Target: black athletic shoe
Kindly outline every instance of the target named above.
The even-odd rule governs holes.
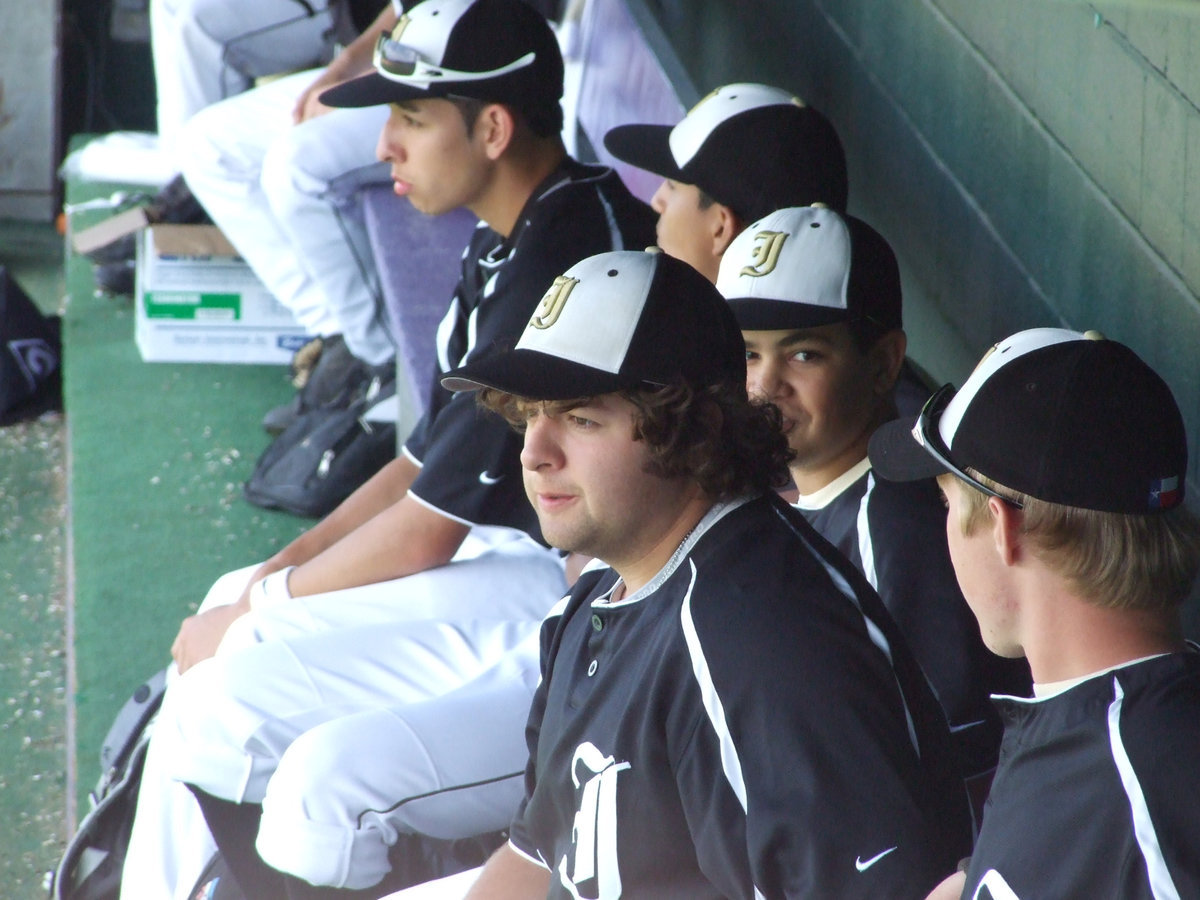
[[[158,192],[146,207],[147,218],[154,223],[183,224],[209,224],[211,220],[202,206],[192,193],[181,175],[177,175]]]
[[[98,293],[105,293],[113,295],[132,295],[135,282],[135,268],[134,259],[130,259],[111,262],[97,263],[93,266],[95,289]]]
[[[379,369],[395,365],[390,362],[381,367],[371,367],[354,357],[339,334],[323,339],[320,355],[303,380],[303,385],[291,400],[268,411],[262,421],[263,428],[272,435],[280,434],[301,415],[312,409],[321,408],[341,409],[350,404]]]

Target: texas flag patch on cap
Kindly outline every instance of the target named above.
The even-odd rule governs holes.
[[[1179,477],[1172,477],[1157,480],[1151,484],[1149,499],[1149,505],[1151,509],[1170,509],[1180,502]]]

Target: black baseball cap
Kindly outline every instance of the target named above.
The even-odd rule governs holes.
[[[627,389],[685,383],[697,388],[727,382],[745,384],[745,345],[730,309],[710,282],[690,266],[655,249],[650,251],[615,251],[588,257],[557,278],[545,295],[514,348],[490,354],[449,373],[440,382],[449,390],[458,391],[487,387],[532,400],[561,400],[599,395]]]
[[[742,330],[773,330],[810,328],[839,322],[868,321],[887,331],[902,328],[902,290],[897,260],[889,244],[875,229],[857,218],[824,207],[808,206],[777,210],[748,226],[733,240],[722,257],[717,286],[730,305]]]
[[[1172,508],[1183,502],[1187,461],[1186,433],[1180,411],[1167,384],[1129,348],[1096,333],[1044,328],[1020,332],[995,345],[957,392],[949,384],[933,395],[918,420],[891,422],[877,430],[870,441],[869,456],[874,470],[885,479],[904,481],[950,472],[990,494],[996,494],[964,471],[969,467],[1009,488],[1043,501],[1079,508],[1126,514],[1146,514]]]
[[[374,71],[324,91],[319,100],[332,107],[363,107],[420,99],[462,97],[504,104],[530,117],[554,117],[561,127],[562,115],[560,101],[563,90],[563,63],[556,37],[544,17],[523,0],[423,0],[401,16],[390,35],[381,35],[374,53]]]
[[[844,149],[834,127],[823,114],[782,89],[751,82],[721,86],[702,100],[675,126],[648,124],[621,125],[606,132],[603,145],[617,158],[671,180],[696,186],[718,202],[732,209],[743,221],[753,221],[778,208],[822,203],[837,209],[845,209],[848,190]]]

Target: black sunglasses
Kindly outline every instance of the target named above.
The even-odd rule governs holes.
[[[956,393],[956,389],[948,382],[935,392],[924,405],[918,417],[913,433],[914,437],[934,459],[956,477],[972,486],[986,495],[999,499],[1019,510],[1023,509],[1022,503],[995,490],[969,474],[950,460],[950,450],[942,440],[938,426],[939,420]]]

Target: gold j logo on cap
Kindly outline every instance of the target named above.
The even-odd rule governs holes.
[[[782,246],[788,236],[786,232],[768,231],[761,231],[754,236],[755,243],[751,265],[747,265],[740,270],[740,274],[755,277],[762,277],[768,275],[775,269]]]
[[[530,322],[530,327],[538,329],[548,329],[558,320],[569,296],[580,280],[562,275],[557,277],[542,299]]]

